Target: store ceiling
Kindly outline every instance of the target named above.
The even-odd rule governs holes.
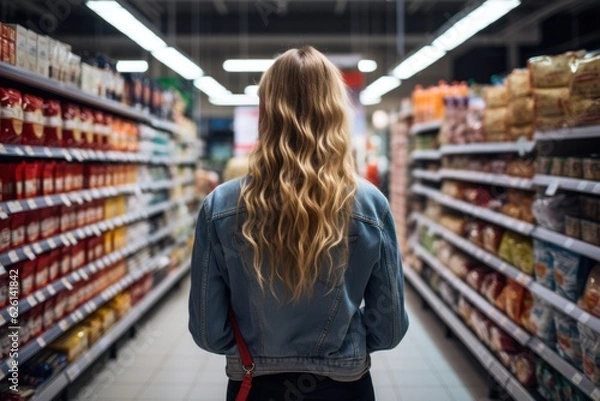
[[[402,1],[380,0],[254,0],[240,1],[216,0],[122,0],[165,36],[168,42],[175,45],[200,65],[204,71],[234,92],[242,92],[246,85],[259,81],[260,73],[226,73],[221,66],[228,58],[269,58],[293,46],[311,44],[330,54],[360,54],[364,58],[376,60],[379,68],[366,76],[367,84],[390,70],[402,60],[403,55],[422,45],[449,20],[477,1],[451,0],[408,0]],[[469,76],[498,74],[498,53],[492,49],[502,49],[504,69],[523,65],[523,57],[543,44],[542,32],[546,22],[561,15],[572,19],[574,15],[584,15],[592,8],[592,20],[598,20],[599,0],[523,0],[521,6],[498,23],[487,29],[415,78],[415,82],[435,82],[441,77],[449,77],[461,62],[474,70]],[[24,24],[71,44],[78,54],[88,50],[103,52],[116,59],[145,59],[150,62],[152,76],[171,73],[138,46],[95,15],[83,4],[85,0],[1,0],[0,19]],[[571,37],[575,28],[563,22],[551,28],[557,36]],[[397,99],[399,94],[406,95],[415,84],[408,81],[388,97]],[[398,24],[397,7],[400,3],[404,5],[404,27]],[[482,53],[470,54],[479,48]],[[403,34],[398,36],[398,26]],[[557,44],[556,51],[563,51]]]

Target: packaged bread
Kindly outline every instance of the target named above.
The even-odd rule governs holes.
[[[579,301],[579,306],[594,315],[600,317],[600,264],[597,263],[592,269],[587,279],[585,288],[582,296]]]
[[[554,56],[539,56],[528,59],[528,68],[531,75],[531,83],[534,88],[546,88],[565,87],[569,85],[572,76],[571,65],[574,61],[582,57],[585,51],[579,51],[577,52],[568,52]]]
[[[579,126],[600,124],[600,97],[596,99],[592,99],[573,97],[568,102],[568,106],[569,124],[573,126]]]
[[[486,109],[493,108],[500,108],[505,107],[508,103],[508,93],[506,85],[495,85],[483,88],[483,95],[486,107]]]
[[[572,62],[572,68],[573,74],[570,83],[570,88],[571,96],[580,98],[593,99],[600,98],[600,53],[593,54],[590,54],[582,58],[577,59]]]
[[[507,107],[500,107],[498,108],[486,108],[484,113],[483,124],[483,131],[486,138],[489,142],[488,136],[494,133],[505,134],[507,130]]]
[[[566,114],[567,110],[567,105],[569,101],[569,87],[561,87],[559,88],[535,88],[533,92],[533,96],[535,104],[535,111],[537,115],[550,116],[561,116]]]
[[[582,355],[583,371],[594,384],[600,385],[600,334],[595,332],[584,324],[580,322],[578,326],[580,337]]]
[[[579,331],[577,325],[577,321],[569,317],[558,312],[556,312],[554,318],[557,336],[557,349],[561,357],[572,362],[575,367],[579,369],[582,365],[582,356]]]
[[[510,126],[508,130],[509,134],[509,140],[515,141],[523,137],[528,140],[532,140],[535,129],[533,124],[529,124],[521,126]]]
[[[556,331],[554,323],[554,310],[550,304],[537,296],[533,295],[532,297],[533,303],[532,307],[526,320],[523,320],[524,326],[527,330],[541,339],[548,344],[554,344],[556,340]]]
[[[508,99],[511,100],[522,97],[526,97],[531,95],[531,91],[530,74],[528,69],[514,69],[507,77],[506,81],[507,89]]]
[[[567,126],[567,116],[545,116],[537,114],[536,117],[535,126],[536,130],[541,131],[553,130],[563,128]]]
[[[516,126],[529,125],[533,123],[534,117],[534,100],[530,97],[521,97],[513,99],[508,103],[507,114],[507,124],[511,126]]]

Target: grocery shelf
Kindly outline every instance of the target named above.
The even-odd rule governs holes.
[[[412,177],[436,182],[441,180],[441,176],[438,172],[434,171],[430,171],[419,169],[414,169],[412,172]]]
[[[533,179],[533,184],[539,186],[553,188],[553,191],[560,189],[577,192],[587,193],[596,195],[600,195],[600,181],[596,181],[572,178],[547,175],[536,175]]]
[[[47,344],[52,342],[78,323],[84,319],[125,289],[148,273],[156,269],[161,264],[161,260],[172,250],[168,249],[153,258],[149,262],[143,263],[141,268],[135,270],[105,290],[100,294],[94,298],[88,301],[60,321],[51,328],[38,337],[19,349],[18,365],[22,364],[46,347]],[[4,378],[8,372],[11,365],[11,359],[9,357],[0,364],[0,380]]]
[[[36,256],[52,250],[62,246],[76,245],[78,241],[85,239],[94,235],[99,236],[104,232],[119,227],[147,218],[155,214],[160,213],[170,208],[178,203],[177,201],[166,201],[151,206],[147,209],[137,210],[127,214],[79,228],[27,245],[0,254],[0,275],[6,272],[5,267],[29,259],[34,260]]]
[[[89,94],[75,87],[40,75],[0,61],[0,75],[5,79],[23,84],[42,91],[93,107],[101,109],[122,117],[129,118],[138,121],[148,123],[158,129],[164,130],[175,133],[178,132],[178,127],[175,123],[155,118],[149,114],[126,105],[112,100]]]
[[[600,247],[577,239],[572,238],[563,234],[544,228],[540,226],[536,226],[532,234],[533,237],[541,240],[547,241],[571,251],[575,252],[595,260],[600,261]]]
[[[501,328],[510,335],[522,345],[526,345],[532,336],[524,330],[492,305],[478,293],[467,284],[461,280],[436,258],[415,241],[412,245],[414,251],[419,256],[458,291],[464,296],[482,312],[486,314],[491,319]]]
[[[58,279],[23,299],[19,300],[18,307],[19,314],[23,314],[36,305],[52,297],[64,289],[71,290],[75,284],[81,281],[87,281],[90,276],[116,262],[124,259],[142,249],[163,239],[173,232],[174,226],[168,226],[153,234],[146,238],[128,245],[125,247],[102,257],[70,273],[66,276]],[[11,320],[10,312],[11,306],[0,310],[0,327]]]
[[[428,122],[422,123],[417,123],[413,125],[410,129],[410,135],[418,135],[424,133],[430,132],[435,133],[441,128],[442,124],[442,120],[436,120]]]
[[[431,150],[415,150],[410,153],[410,156],[412,160],[439,160],[441,157],[441,153],[437,150],[433,149]]]
[[[431,308],[445,323],[480,362],[485,369],[492,375],[499,384],[503,386],[512,397],[517,401],[534,401],[535,399],[510,373],[479,340],[460,319],[427,285],[419,276],[416,272],[409,268],[403,270],[407,279],[420,294],[430,304]]]
[[[438,171],[441,178],[445,178],[471,182],[493,185],[507,187],[522,189],[532,189],[532,180],[524,178],[511,176],[504,174],[495,174],[478,172],[469,170],[447,169],[442,169]]]
[[[119,321],[84,353],[76,360],[67,367],[66,369],[36,392],[31,401],[44,401],[54,399],[68,384],[72,383],[90,366],[103,354],[134,325],[183,277],[190,271],[190,261],[188,260],[182,264],[173,272],[172,272],[153,289]]]
[[[573,302],[548,289],[535,281],[529,276],[523,273],[517,268],[503,261],[494,255],[480,248],[474,244],[420,214],[416,213],[411,217],[421,225],[426,226],[433,233],[437,234],[461,250],[481,261],[503,274],[513,279],[529,289],[531,292],[555,307],[556,309],[589,327],[593,330],[600,333],[600,318],[591,315],[587,312],[579,307]]]
[[[531,349],[560,373],[574,384],[588,396],[595,400],[600,400],[600,390],[586,377],[577,369],[567,361],[560,357],[557,353],[535,336],[531,335],[522,329],[506,316],[491,305],[470,287],[458,278],[445,266],[418,243],[411,244],[416,254],[437,272],[482,312],[495,322],[497,325],[523,345]]]
[[[116,162],[144,163],[161,164],[171,164],[171,160],[166,157],[153,157],[139,153],[133,152],[103,151],[99,151],[87,149],[46,147],[21,145],[0,144],[0,156],[6,156],[22,158],[24,157],[33,158],[59,159],[63,160],[80,162],[87,161]]]
[[[600,128],[599,124],[594,126],[566,128],[549,131],[539,132],[535,132],[534,139],[538,141],[559,140],[586,139],[600,138]]]
[[[500,213],[459,200],[444,194],[437,190],[426,187],[420,184],[416,184],[411,187],[413,192],[430,198],[445,206],[458,210],[473,216],[493,223],[504,227],[516,232],[526,235],[531,235],[534,229],[534,225],[523,221],[518,220]]]
[[[521,140],[514,142],[500,142],[478,143],[455,145],[449,145],[441,146],[440,151],[441,155],[472,154],[504,153],[518,153],[522,155],[532,152],[535,147],[535,142],[523,140]]]

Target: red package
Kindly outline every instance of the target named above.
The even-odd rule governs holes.
[[[83,143],[81,128],[81,118],[79,106],[68,103],[62,105],[63,136],[63,144],[67,147],[80,147]]]
[[[85,204],[76,207],[77,212],[76,215],[76,228],[80,228],[85,226],[86,224],[86,215],[87,207]]]
[[[97,168],[97,188],[101,188],[105,187],[105,181],[106,171],[108,167],[107,166],[99,165]]]
[[[94,244],[95,250],[95,255],[94,260],[100,259],[100,258],[104,256],[104,247],[103,238],[101,237],[95,239],[95,246]]]
[[[516,322],[520,322],[523,306],[523,302],[525,289],[514,281],[509,279],[508,281],[506,293],[506,312],[509,318]]]
[[[60,249],[56,249],[49,253],[48,272],[48,281],[51,283],[58,279],[60,277],[60,273],[61,253]]]
[[[83,143],[83,147],[90,149],[94,147],[94,118],[91,110],[86,108],[81,108],[80,112],[81,128]]]
[[[98,222],[104,220],[105,205],[105,201],[101,200],[97,200],[95,204],[96,204],[96,218],[95,222]]]
[[[113,131],[113,119],[112,115],[107,114],[105,116],[106,132],[103,138],[103,142],[102,146],[103,150],[110,150],[112,149],[111,138]]]
[[[64,190],[65,192],[69,192],[74,191],[74,165],[69,163],[65,165],[64,176]]]
[[[35,275],[35,289],[38,290],[44,288],[48,284],[49,268],[50,256],[48,252],[39,256],[37,260]]]
[[[16,248],[24,245],[25,241],[25,215],[22,213],[18,213],[11,216],[10,220],[11,224],[11,248]]]
[[[45,100],[43,106],[44,128],[44,137],[46,146],[57,147],[63,146],[63,125],[61,107],[60,102],[56,100]]]
[[[491,272],[486,274],[481,285],[481,292],[491,303],[495,303],[496,299],[500,294],[505,285],[505,281],[506,279],[504,275],[495,272]]]
[[[15,176],[14,180],[15,184],[15,198],[20,200],[25,198],[24,180],[25,174],[26,163],[21,161],[15,168]]]
[[[85,225],[89,225],[95,222],[95,211],[96,213],[95,205],[91,202],[86,204],[85,205],[85,216],[86,214],[85,221]]]
[[[483,240],[483,245],[486,250],[494,254],[498,254],[498,249],[502,238],[503,230],[496,226],[490,225],[486,225],[483,230],[482,234]]]
[[[43,326],[43,305],[39,304],[32,308],[29,314],[31,335],[32,339],[42,334]]]
[[[39,196],[40,192],[39,184],[40,182],[40,171],[38,162],[34,162],[32,163],[26,163],[23,170],[24,178],[24,196],[26,199],[35,197]]]
[[[522,348],[515,340],[498,327],[494,326],[490,329],[491,339],[491,347],[493,351],[497,352],[501,352],[514,353],[520,351]]]
[[[67,166],[66,162],[57,162],[55,167],[54,174],[54,189],[55,193],[60,194],[65,192],[65,180],[66,166]]]
[[[54,313],[54,317],[55,321],[57,321],[65,316],[66,310],[66,304],[68,296],[68,295],[67,291],[61,291],[61,292],[57,294],[55,298]]]
[[[61,206],[61,219],[60,223],[61,227],[61,232],[64,233],[73,229],[76,228],[77,220],[77,210],[76,206],[71,206],[69,207],[65,206]]]
[[[40,238],[40,220],[37,211],[30,211],[22,213],[25,214],[26,239],[26,243],[32,243],[37,242]]]
[[[95,260],[95,253],[96,251],[95,246],[95,242],[98,238],[91,238],[87,240],[86,257],[87,262],[89,263]]]
[[[42,98],[28,94],[24,94],[23,97],[23,109],[24,119],[22,143],[27,145],[38,146],[42,145],[44,142],[44,129],[43,106],[43,102]]]
[[[53,326],[55,319],[56,298],[52,297],[47,300],[43,305],[43,316],[42,325],[43,331],[47,331]]]
[[[16,199],[16,181],[15,183],[16,175],[16,170],[18,163],[0,163],[0,201],[6,202],[11,200]]]
[[[73,182],[73,190],[78,191],[83,190],[84,186],[84,166],[81,164],[74,164],[73,166],[72,164]]]
[[[35,286],[35,281],[36,261],[26,260],[21,265],[19,274],[20,286],[20,297],[25,297],[29,295],[34,292]]]
[[[484,278],[488,270],[482,267],[478,267],[473,269],[467,274],[466,278],[466,282],[474,289],[478,292],[482,291],[481,290]]]
[[[104,147],[105,140],[104,137],[109,135],[109,128],[106,124],[106,121],[104,113],[96,109],[93,114],[94,120],[94,148],[97,150],[106,150]]]
[[[523,352],[512,359],[511,364],[511,371],[513,374],[522,385],[526,387],[534,387],[536,383],[536,366],[535,359],[532,355],[527,352]]]
[[[23,315],[19,317],[20,325],[19,341],[21,347],[28,343],[31,339],[31,332],[30,315],[30,311],[23,313]]]
[[[0,87],[0,143],[9,144],[18,144],[22,143],[23,125],[23,120],[22,97],[19,91],[12,89],[8,89]]]
[[[38,212],[40,223],[40,235],[41,239],[45,239],[55,234],[53,231],[54,217],[54,212],[53,208],[45,208]]]
[[[11,241],[11,237],[10,218],[5,220],[0,219],[0,253],[4,253],[10,249]]]
[[[0,308],[3,308],[7,306],[8,302],[8,276],[7,272],[4,272],[4,274],[0,274]]]
[[[72,258],[73,246],[63,247],[60,254],[60,276],[63,277],[70,273],[72,270],[71,265],[72,267]]]
[[[84,266],[86,262],[86,240],[83,240],[73,247],[72,248],[72,263],[71,267],[73,271],[75,271]]]
[[[42,164],[42,195],[50,195],[54,194],[55,174],[56,162],[47,162]]]

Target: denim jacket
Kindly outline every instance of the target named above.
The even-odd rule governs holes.
[[[408,320],[404,305],[403,276],[394,220],[387,200],[375,187],[363,180],[359,180],[349,235],[350,251],[348,266],[342,279],[337,283],[328,282],[326,274],[317,281],[312,297],[298,303],[290,303],[276,299],[266,285],[264,293],[251,273],[252,253],[250,245],[242,239],[239,231],[246,211],[237,204],[243,180],[238,179],[220,185],[205,199],[199,214],[192,257],[189,330],[198,346],[210,352],[227,355],[226,373],[232,380],[241,380],[244,374],[228,316],[229,304],[234,311],[241,331],[255,362],[254,376],[290,372],[311,373],[329,377],[339,381],[356,381],[370,369],[370,352],[394,348],[401,340],[408,329]],[[283,292],[283,285],[275,284],[275,293]]]

